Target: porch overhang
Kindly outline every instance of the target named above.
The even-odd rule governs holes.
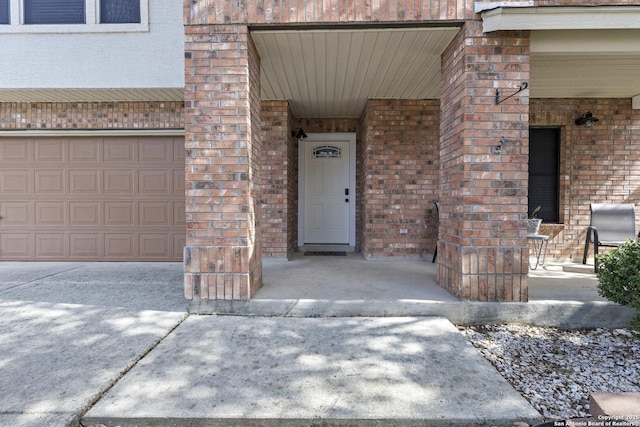
[[[607,30],[630,29],[640,29],[640,6],[607,6],[573,7],[500,7],[481,12],[483,23],[483,33],[506,30]]]
[[[266,100],[288,100],[293,114],[297,118],[348,117],[360,117],[367,99],[439,99],[441,88],[441,55],[459,31],[458,24],[438,27],[369,28],[365,29],[350,28],[273,30],[252,30],[251,35],[261,59],[261,99]]]
[[[632,98],[640,92],[640,75],[636,72],[640,67],[640,6],[604,6],[536,7],[523,3],[479,3],[484,6],[476,11],[483,17],[483,32],[530,30],[531,73],[529,84],[530,96],[534,98]]]

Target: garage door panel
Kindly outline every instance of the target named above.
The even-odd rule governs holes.
[[[46,140],[35,141],[35,155],[34,159],[35,163],[59,163],[65,161],[65,145],[63,139],[46,139]]]
[[[58,194],[64,194],[65,185],[64,184],[65,170],[34,170],[35,194],[49,194],[53,193]]]
[[[184,229],[182,232],[177,233],[173,233],[173,245],[172,258],[179,260],[183,260],[183,252],[186,245],[186,234]]]
[[[138,210],[139,216],[138,224],[142,226],[159,225],[170,225],[170,202],[140,202]]]
[[[172,153],[173,149],[172,144],[168,144],[164,141],[153,139],[141,139],[138,144],[138,162],[151,162],[168,163],[173,161]]]
[[[171,171],[162,170],[158,169],[159,170],[139,170],[138,175],[139,191],[142,193],[157,193],[164,194],[169,193],[170,186],[169,183],[171,179]]]
[[[0,170],[0,192],[3,194],[27,194],[32,192],[31,185],[31,170]]]
[[[186,223],[185,206],[185,201],[177,201],[173,203],[173,225],[178,226],[182,226]]]
[[[96,170],[69,170],[69,188],[68,190],[69,194],[100,194],[100,179],[99,181],[100,173]]]
[[[101,145],[100,141],[96,141],[95,138],[75,138],[68,141],[68,159],[70,163],[81,163],[92,162],[96,163],[101,161]]]
[[[69,238],[69,257],[76,259],[97,259],[102,256],[100,250],[101,248],[101,235],[98,233],[70,233]]]
[[[9,259],[28,259],[32,258],[34,254],[29,250],[34,247],[33,240],[33,235],[26,233],[0,233],[0,255]]]
[[[173,138],[173,156],[172,160],[176,163],[183,163],[184,165],[184,160],[186,156],[186,151],[184,138],[179,138],[175,137],[177,138]]]
[[[186,238],[184,184],[184,139],[180,137],[132,137],[4,138],[0,140],[0,216],[5,217],[0,222],[0,260],[21,260],[36,259],[59,260],[150,260],[181,261]]]
[[[135,233],[106,233],[104,236],[104,254],[106,258],[129,259],[136,259],[137,257]]]
[[[65,241],[65,233],[35,233],[35,257],[40,258],[48,258],[61,259],[67,256],[65,249],[68,246]]]
[[[146,258],[152,258],[165,259],[170,257],[169,237],[167,234],[155,233],[139,233],[139,244],[140,256]]]
[[[64,226],[66,223],[65,206],[65,202],[35,202],[35,225],[60,226]]]
[[[32,223],[32,203],[24,201],[17,201],[15,202],[4,202],[0,204],[0,217],[2,217],[2,224],[6,226],[27,226]]]
[[[107,194],[134,194],[134,170],[105,170],[103,174],[104,189],[103,192]]]
[[[137,139],[133,138],[105,138],[103,147],[104,161],[106,163],[118,164],[135,162],[136,158],[135,154],[137,151]]]
[[[135,213],[136,209],[136,204],[132,201],[130,202],[105,202],[104,205],[105,206],[104,211],[105,225],[112,226],[132,226],[136,225],[135,221],[136,215]]]
[[[185,189],[185,173],[184,169],[180,169],[182,170],[174,170],[173,173],[173,192],[176,193],[184,193]]]
[[[22,139],[9,139],[3,140],[3,142],[0,146],[0,162],[5,163],[9,165],[13,163],[33,163],[33,141],[29,139]]]
[[[100,202],[74,202],[69,202],[69,226],[95,226],[97,227],[101,225],[101,220],[100,213],[102,209]]]

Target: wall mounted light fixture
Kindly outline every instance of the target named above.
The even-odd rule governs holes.
[[[495,154],[499,154],[503,153],[501,151],[502,147],[506,141],[505,137],[503,136],[501,136],[499,140],[499,144],[498,145],[494,147],[493,152]]]
[[[595,117],[594,118],[592,114],[589,110],[589,112],[584,113],[581,117],[575,120],[575,124],[579,126],[584,125],[588,127],[592,127],[595,122],[599,121],[599,119]]]
[[[308,137],[302,128],[297,128],[291,131],[291,136],[298,139],[304,139]]]

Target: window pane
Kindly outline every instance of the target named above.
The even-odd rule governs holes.
[[[100,23],[141,23],[140,12],[140,0],[101,0],[100,5]]]
[[[9,0],[0,0],[0,24],[9,24],[10,22],[9,4]]]
[[[81,24],[85,23],[85,0],[24,0],[24,10],[25,14],[24,21],[25,24]]]

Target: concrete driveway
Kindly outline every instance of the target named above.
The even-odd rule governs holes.
[[[0,418],[0,425],[16,427],[45,426],[62,426],[75,423],[78,414],[83,413],[133,365],[187,317],[182,285],[182,263],[34,263],[0,262]]]

